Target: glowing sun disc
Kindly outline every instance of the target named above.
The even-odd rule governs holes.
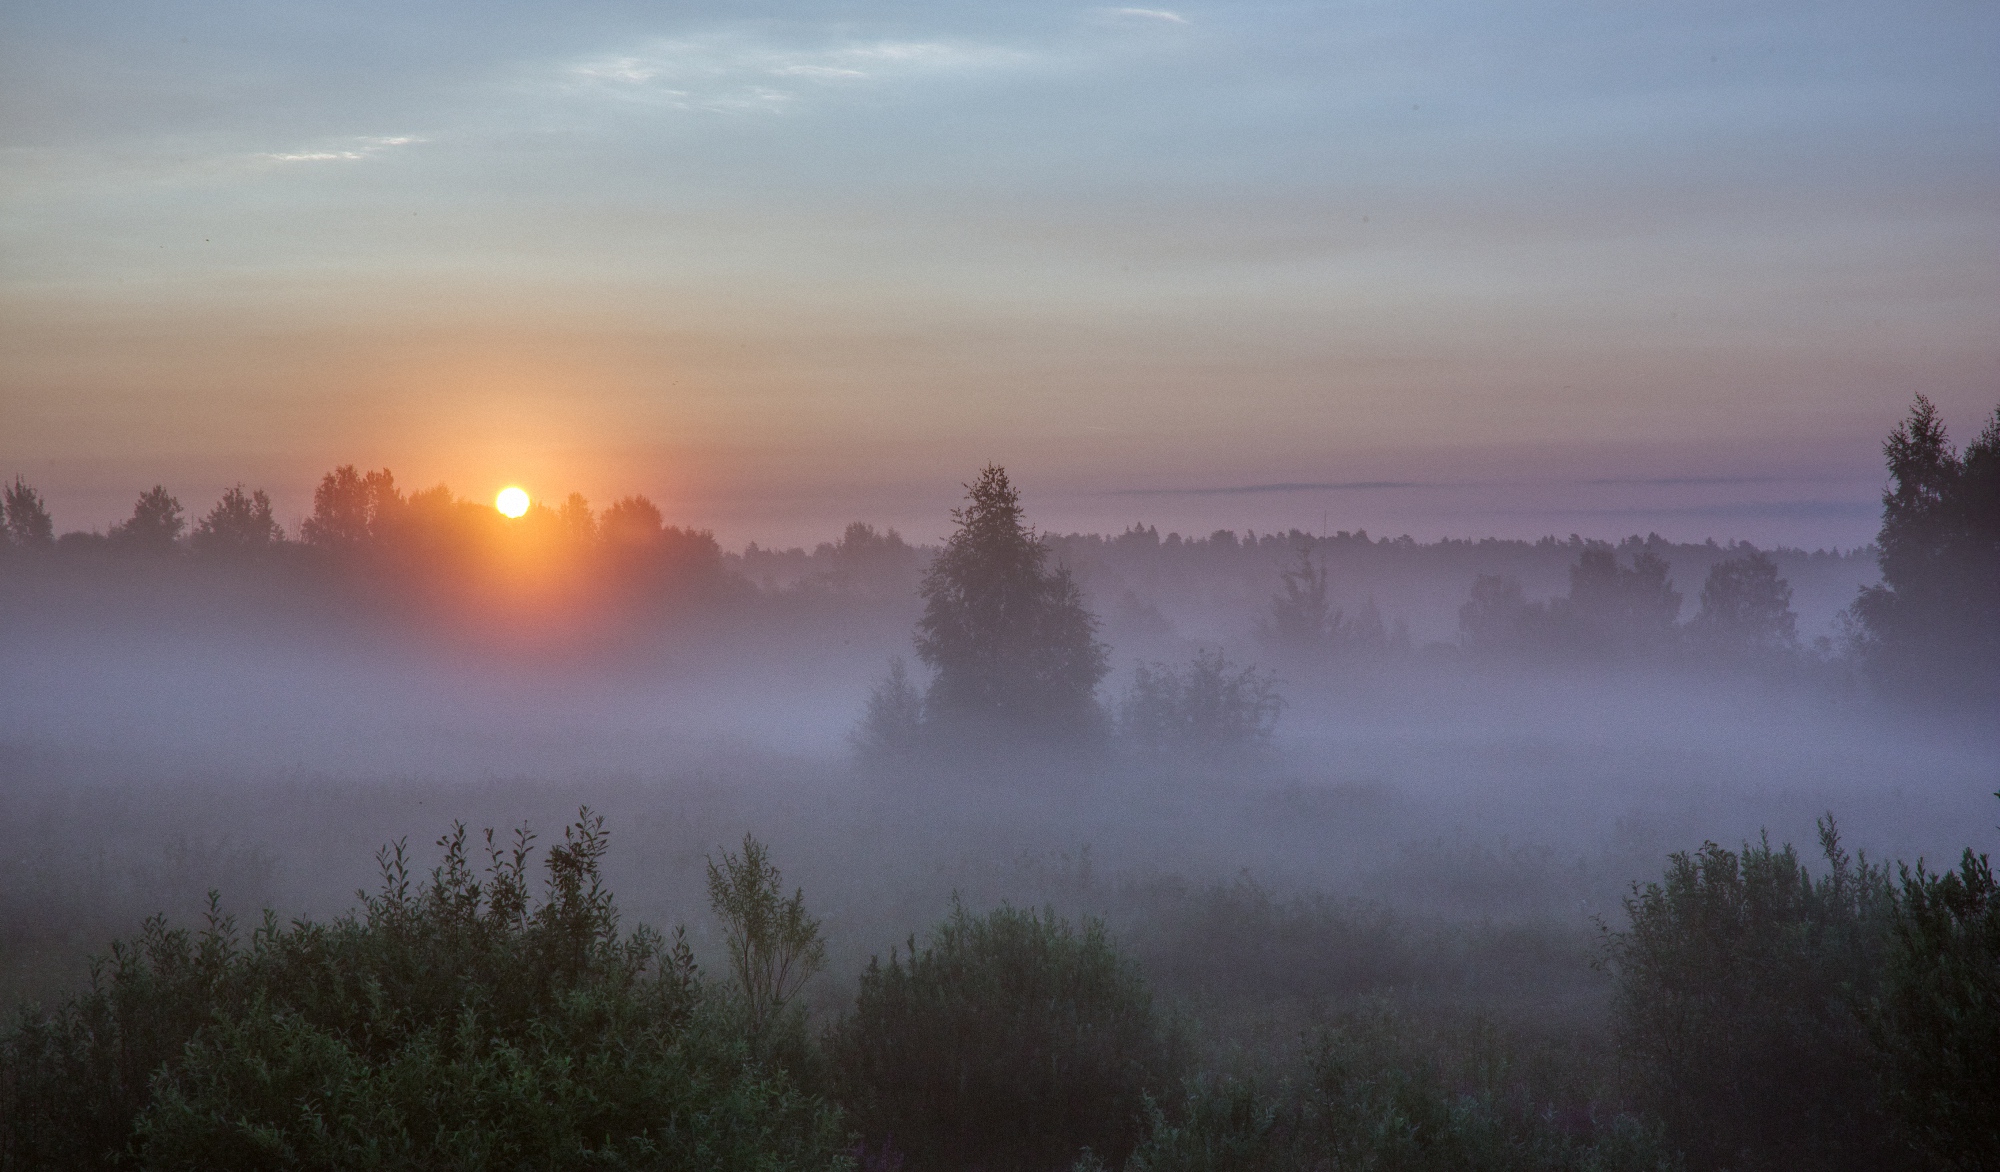
[[[530,504],[530,499],[525,489],[511,486],[503,489],[497,494],[495,506],[499,512],[510,518],[518,518],[525,514]]]

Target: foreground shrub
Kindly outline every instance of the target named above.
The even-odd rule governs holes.
[[[0,1158],[8,1167],[51,1169],[126,1166],[196,1169],[824,1168],[842,1164],[837,1113],[754,1060],[735,1014],[704,988],[686,945],[641,928],[623,935],[598,870],[605,843],[600,819],[584,814],[546,858],[546,892],[535,900],[528,875],[529,835],[504,852],[491,844],[483,879],[470,864],[463,826],[441,841],[446,857],[427,882],[413,885],[401,845],[382,853],[383,887],[356,911],[326,924],[265,922],[243,943],[230,920],[215,914],[198,934],[148,921],[137,943],[117,945],[89,991],[51,1012],[25,1010],[1,1050],[7,1100]]]
[[[1349,1016],[1316,1037],[1299,1078],[1267,1085],[1232,1079],[1201,1079],[1171,1109],[1149,1102],[1148,1133],[1125,1166],[1126,1172],[1310,1172],[1331,1168],[1360,1168],[1396,1172],[1550,1172],[1676,1168],[1656,1134],[1628,1115],[1596,1111],[1588,1103],[1558,1108],[1489,1032],[1451,1062],[1452,1045],[1399,1015],[1378,1010]]]
[[[1828,871],[1815,880],[1791,846],[1773,850],[1767,839],[1734,853],[1709,842],[1696,854],[1673,854],[1663,882],[1637,887],[1625,903],[1630,925],[1608,937],[1608,960],[1618,979],[1616,1011],[1619,1040],[1643,1103],[1665,1121],[1672,1141],[1702,1167],[1816,1169],[1886,1169],[1909,1162],[1883,1111],[1861,1009],[1879,985],[1892,891],[1884,869],[1848,859],[1830,819],[1819,824]]]
[[[1888,1101],[1907,1140],[1923,1154],[1927,1168],[1961,1170],[2000,1169],[2000,892],[1987,857],[1967,849],[1956,872],[1928,873],[1920,862],[1914,873],[1904,868],[1893,912],[1885,986],[1874,1016]]]
[[[868,1142],[892,1144],[918,1168],[1047,1169],[1065,1166],[1085,1147],[1117,1161],[1137,1139],[1145,1098],[1174,1084],[1176,1045],[1155,1017],[1150,994],[1132,964],[1117,952],[1100,921],[1086,919],[1079,930],[1053,915],[1004,907],[977,918],[957,903],[921,949],[912,937],[906,959],[892,950],[887,966],[873,961],[863,975],[854,1009],[832,1032],[833,1061],[843,1096]]]

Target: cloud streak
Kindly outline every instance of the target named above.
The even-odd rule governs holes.
[[[1462,487],[1466,485],[1405,481],[1354,481],[1350,482],[1285,482],[1266,484],[1181,488],[1156,488],[1111,490],[1100,495],[1115,496],[1251,495],[1301,492]]]
[[[565,68],[570,87],[678,109],[728,113],[781,110],[794,105],[809,93],[839,86],[968,76],[1027,65],[1033,55],[1002,46],[934,40],[875,40],[808,47],[773,43],[738,34],[720,33],[703,36],[652,41],[633,51],[582,60]]]
[[[390,136],[362,137],[350,140],[352,146],[292,152],[268,152],[259,156],[267,160],[282,163],[338,162],[359,161],[378,156],[392,149],[426,142],[419,136]]]

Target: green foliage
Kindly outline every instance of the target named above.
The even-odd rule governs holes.
[[[1259,673],[1255,667],[1235,668],[1219,650],[1202,650],[1185,669],[1158,663],[1137,665],[1132,685],[1120,705],[1118,731],[1126,745],[1143,753],[1184,753],[1236,755],[1267,745],[1284,705],[1272,673]]]
[[[1885,869],[1849,860],[1830,817],[1819,824],[1828,871],[1815,880],[1790,846],[1773,850],[1767,838],[1734,853],[1709,842],[1699,852],[1673,854],[1663,882],[1636,886],[1625,902],[1629,925],[1607,935],[1607,959],[1617,978],[1617,1029],[1642,1103],[1664,1120],[1671,1136],[1700,1166],[1882,1169],[1900,1166],[1872,1077],[1870,1044],[1858,1010],[1873,993],[1882,968],[1883,927],[1892,902]]]
[[[989,465],[968,489],[968,506],[951,512],[957,528],[926,572],[919,592],[926,603],[915,640],[919,658],[935,672],[925,704],[926,718],[965,733],[993,731],[1060,741],[1095,738],[1101,732],[1102,716],[1094,691],[1108,670],[1108,650],[1095,637],[1097,620],[1083,605],[1080,590],[1065,568],[1048,569],[1049,550],[1024,521],[1019,497],[1002,468]]]
[[[805,911],[802,888],[784,898],[781,873],[769,860],[768,848],[746,833],[740,856],[725,852],[720,865],[711,859],[707,865],[707,885],[713,911],[724,921],[729,963],[754,1036],[760,1036],[782,1013],[805,982],[825,967],[825,946],[819,934],[819,921]]]
[[[1155,1018],[1150,992],[1132,964],[1118,953],[1100,921],[1086,919],[1079,929],[1053,915],[1004,907],[976,918],[955,901],[951,917],[936,927],[921,949],[912,937],[906,959],[892,950],[887,966],[873,961],[863,975],[854,1008],[833,1030],[828,1041],[841,1092],[868,1140],[891,1142],[921,1168],[1047,1169],[1067,1165],[1085,1146],[1116,1165],[1136,1140],[1145,1098],[1175,1085],[1178,1044]]]
[[[2000,1168],[2000,892],[1987,857],[1966,850],[1956,872],[1929,873],[1920,862],[1914,872],[1904,867],[1891,921],[1892,932],[1884,988],[1871,1019],[1881,1051],[1886,1097],[1907,1138],[1923,1155],[1927,1167],[1971,1171]]]
[[[7,1099],[0,1162],[9,1168],[92,1169],[119,1163],[148,1168],[823,1168],[841,1165],[837,1115],[752,1059],[749,1043],[703,989],[684,939],[668,942],[644,927],[624,935],[598,870],[605,843],[601,821],[585,812],[545,858],[546,882],[539,901],[530,888],[527,834],[502,851],[488,833],[484,877],[471,866],[463,826],[441,841],[445,859],[426,883],[412,884],[403,847],[384,848],[382,890],[333,922],[281,925],[269,914],[245,944],[224,916],[196,934],[150,920],[136,943],[118,945],[88,992],[49,1012],[26,1010],[0,1053]]]
[[[1317,1034],[1298,1078],[1269,1084],[1230,1078],[1198,1080],[1172,1109],[1148,1103],[1148,1133],[1125,1166],[1128,1172],[1298,1172],[1329,1168],[1362,1168],[1393,1172],[1557,1172],[1561,1170],[1664,1169],[1676,1167],[1656,1135],[1630,1116],[1611,1114],[1601,1120],[1590,1106],[1559,1108],[1491,1031],[1478,1031],[1459,1055],[1446,1040],[1404,1016],[1379,1009],[1349,1016]]]

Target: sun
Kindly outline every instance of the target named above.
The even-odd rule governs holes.
[[[528,493],[522,487],[510,486],[501,490],[496,497],[495,506],[499,512],[508,517],[515,518],[523,516],[529,508],[530,500]]]

